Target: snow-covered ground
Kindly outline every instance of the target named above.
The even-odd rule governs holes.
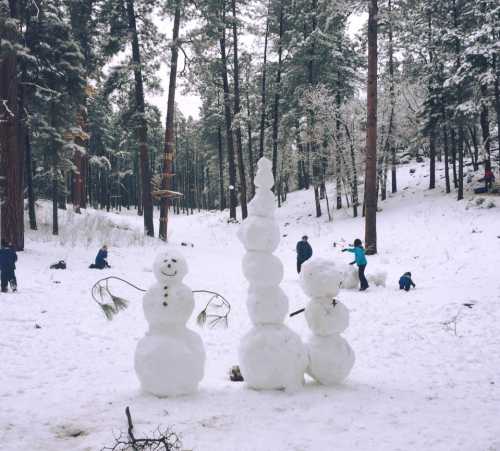
[[[151,266],[156,251],[164,245],[157,240],[144,240],[139,232],[142,220],[129,213],[77,217],[70,214],[59,241],[43,231],[28,234],[26,251],[19,254],[18,270],[19,294],[0,294],[0,449],[8,451],[30,450],[98,450],[114,443],[114,436],[126,430],[125,406],[130,406],[138,437],[168,426],[182,435],[183,449],[210,451],[281,450],[432,450],[489,451],[500,450],[500,199],[496,197],[497,208],[486,208],[469,199],[457,203],[454,196],[426,190],[426,168],[418,164],[412,176],[407,165],[398,170],[400,192],[380,205],[383,210],[378,216],[378,256],[368,257],[367,273],[383,268],[388,274],[388,287],[371,287],[367,292],[341,291],[339,298],[351,309],[351,324],[344,335],[355,351],[357,360],[349,378],[339,387],[325,387],[309,382],[297,393],[252,391],[228,379],[228,369],[237,362],[238,339],[251,327],[245,310],[246,282],[239,267],[244,250],[236,237],[237,225],[225,223],[226,214],[208,213],[173,217],[171,243],[184,251],[191,269],[185,281],[192,289],[211,289],[222,293],[233,304],[228,329],[200,330],[207,350],[206,374],[197,395],[163,400],[141,393],[132,364],[135,347],[147,327],[142,311],[141,294],[130,288],[114,285],[116,292],[131,300],[131,306],[109,323],[90,297],[90,287],[100,276],[117,275],[146,288],[154,281]],[[286,266],[282,286],[290,298],[290,311],[306,304],[295,270],[295,243],[304,234],[309,235],[315,255],[346,263],[351,259],[332,243],[364,238],[364,220],[351,218],[349,210],[335,211],[333,222],[314,217],[312,192],[291,193],[287,202],[277,213],[283,239],[277,253]],[[111,270],[99,271],[87,269],[103,240],[110,245]],[[397,280],[404,271],[411,271],[417,288],[407,293],[398,290]],[[289,319],[287,324],[305,338],[309,333],[303,314]],[[50,264],[64,258],[69,266],[66,271],[49,270]],[[195,314],[201,310],[203,300],[198,298]],[[180,242],[194,243],[194,247],[179,247]]]

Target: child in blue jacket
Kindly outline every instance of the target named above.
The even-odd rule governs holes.
[[[409,291],[411,286],[416,287],[416,286],[413,281],[412,278],[411,272],[406,272],[401,276],[399,280],[399,284],[400,290],[404,289],[405,291]]]
[[[360,282],[360,291],[366,290],[369,286],[366,278],[364,273],[366,268],[367,262],[364,249],[362,245],[362,241],[359,239],[355,239],[354,243],[354,247],[343,249],[342,252],[351,252],[355,254],[355,260],[349,264],[357,264],[358,268],[358,274]]]

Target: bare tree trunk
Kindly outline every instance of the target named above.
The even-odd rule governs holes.
[[[450,188],[449,164],[449,157],[448,136],[446,124],[446,120],[445,119],[445,124],[443,127],[443,141],[444,145],[445,173],[445,185],[446,193],[450,193],[451,189]],[[443,112],[444,110],[444,105],[443,107]]]
[[[432,126],[432,130],[430,131],[429,142],[429,148],[430,168],[429,185],[429,189],[434,189],[435,187],[435,172],[436,174],[435,168],[436,154],[435,143],[435,139],[434,126]]]
[[[239,190],[240,198],[240,203],[242,214],[242,219],[246,218],[248,214],[247,209],[247,191],[245,166],[243,156],[242,136],[241,127],[240,87],[239,72],[238,41],[237,19],[236,10],[236,0],[232,0],[232,17],[233,45],[233,68],[234,90],[234,114],[236,118],[236,126],[235,128],[239,178],[240,184]]]
[[[246,72],[246,91],[247,117],[248,154],[249,166],[250,190],[250,195],[252,199],[255,194],[255,186],[254,184],[255,172],[254,170],[255,166],[253,150],[252,125],[251,117],[250,90],[250,78],[249,80],[251,66]]]
[[[224,189],[224,172],[223,157],[222,136],[222,132],[220,124],[218,127],[218,148],[219,170],[219,190],[220,210],[223,211],[226,207],[226,201]]]
[[[389,22],[389,71],[390,81],[389,92],[391,109],[390,114],[388,137],[389,150],[391,157],[391,192],[393,193],[397,192],[397,167],[396,148],[394,140],[394,115],[396,100],[394,74],[394,56],[393,33],[392,1],[389,0],[388,4]]]
[[[368,73],[367,96],[367,123],[365,177],[365,241],[366,253],[369,255],[377,253],[377,235],[376,224],[377,202],[377,62],[378,58],[377,43],[377,35],[378,9],[377,0],[369,0],[368,7],[369,11],[368,26]]]
[[[259,158],[262,158],[264,155],[264,139],[265,135],[266,115],[266,100],[267,92],[266,78],[267,70],[267,52],[268,44],[269,28],[270,0],[269,1],[267,11],[266,28],[264,42],[264,50],[262,72],[261,95],[261,106],[260,125],[259,148]]]
[[[483,103],[481,107],[480,122],[482,134],[484,153],[484,159],[488,161],[491,165],[491,155],[490,144],[491,136],[490,138],[489,118],[489,114],[488,107],[485,103],[487,99],[488,93],[487,87],[485,84],[481,84],[481,91],[482,99]]]
[[[33,175],[32,152],[30,138],[30,133],[26,124],[25,126],[25,138],[26,160],[26,174],[28,202],[28,208],[30,227],[31,230],[37,230],[36,216],[35,207],[35,197],[33,187]]]
[[[127,4],[128,24],[132,47],[132,57],[134,65],[135,93],[136,107],[138,124],[136,128],[136,132],[139,145],[140,163],[142,186],[142,198],[144,213],[144,229],[147,236],[154,236],[153,212],[153,208],[151,192],[151,177],[149,159],[149,154],[147,140],[147,124],[145,116],[145,107],[143,81],[139,41],[137,32],[134,0],[127,0]]]
[[[229,197],[230,219],[235,221],[236,217],[236,206],[237,202],[236,191],[236,174],[234,148],[234,144],[232,132],[232,118],[227,65],[226,40],[226,33],[225,29],[226,25],[226,1],[222,1],[222,22],[219,31],[220,35],[221,65],[221,72],[223,84],[224,100],[224,110],[226,130],[226,143],[228,158],[229,187],[230,193]]]
[[[274,180],[277,180],[278,149],[279,116],[279,108],[281,85],[282,57],[282,49],[283,23],[283,4],[280,2],[279,25],[278,54],[278,64],[276,76],[276,83],[273,110],[273,125],[272,138],[273,142],[272,165],[272,169]]]
[[[23,195],[23,178],[24,156],[22,138],[21,113],[18,102],[17,55],[13,52],[8,53],[2,49],[5,54],[0,62],[0,174],[2,186],[1,207],[1,238],[12,243],[17,250],[24,250]],[[11,18],[17,18],[17,0],[9,0]],[[5,38],[13,42],[17,40],[16,32],[9,29],[4,34]]]
[[[493,70],[495,74],[494,88],[495,108],[496,112],[497,132],[497,143],[499,148],[498,151],[498,169],[500,174],[500,57],[499,59],[495,53],[493,56]]]
[[[463,200],[463,167],[464,157],[463,152],[464,138],[464,134],[463,127],[464,126],[460,125],[458,131],[458,191],[457,200]]]
[[[175,113],[175,101],[177,74],[178,50],[178,43],[180,26],[181,0],[177,0],[174,17],[174,23],[171,50],[170,72],[167,105],[166,123],[164,145],[164,158],[162,167],[161,190],[166,190],[171,187],[173,174],[173,164],[175,156],[175,129],[174,125]],[[168,216],[170,204],[170,200],[167,196],[160,199],[160,213],[159,238],[164,241],[168,241]]]

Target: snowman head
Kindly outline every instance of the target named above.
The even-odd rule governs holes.
[[[188,271],[187,263],[183,255],[178,251],[174,249],[170,249],[160,252],[156,257],[153,266],[153,271],[158,281],[169,284],[174,283],[181,282],[187,273]]]
[[[300,278],[303,291],[310,297],[326,297],[333,298],[338,294],[340,285],[342,280],[342,272],[337,269],[332,261],[325,259],[316,258],[307,261],[302,265]]]

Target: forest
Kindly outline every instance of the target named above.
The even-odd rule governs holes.
[[[396,168],[414,158],[428,166],[428,187],[463,199],[467,174],[491,167],[497,175],[500,165],[500,3],[480,0],[0,0],[0,128],[1,236],[18,250],[24,249],[24,228],[37,229],[36,205],[39,200],[52,202],[52,233],[58,235],[58,210],[72,208],[77,213],[86,208],[110,210],[133,209],[144,218],[144,234],[167,240],[169,214],[189,214],[196,210],[227,210],[230,223],[247,217],[247,205],[255,193],[253,179],[258,159],[266,155],[272,162],[277,205],[284,205],[290,191],[313,188],[311,198],[316,214],[334,220],[336,209],[348,207],[354,216],[366,215],[366,253],[376,253],[376,212],[387,197],[398,190]],[[180,94],[196,95],[202,103],[197,117],[183,115]],[[324,185],[334,182],[336,197],[329,200]],[[436,162],[444,162],[444,178],[436,176]],[[151,100],[161,96],[165,101],[161,110]],[[167,80],[168,92],[161,93],[161,80]],[[363,23],[354,32],[352,22]]]

